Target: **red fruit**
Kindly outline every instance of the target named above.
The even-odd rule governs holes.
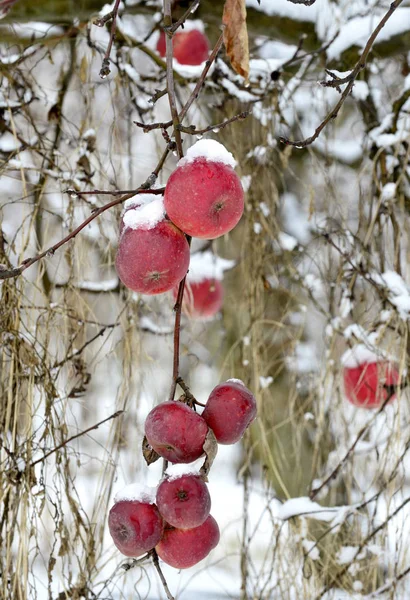
[[[192,282],[186,281],[182,306],[182,310],[191,318],[208,318],[213,316],[219,311],[222,306],[223,300],[223,288],[221,282],[216,279],[206,279],[199,282]],[[176,300],[178,292],[178,287],[173,290],[174,297]]]
[[[173,37],[173,56],[181,65],[200,65],[208,59],[209,51],[209,45],[207,37],[199,29],[192,29],[188,31],[178,31]],[[157,45],[157,50],[163,58],[166,53],[166,47],[165,34],[162,30]]]
[[[343,372],[344,386],[346,396],[349,401],[357,406],[365,408],[376,408],[381,406],[388,397],[389,393],[383,386],[386,385],[394,385],[399,383],[400,377],[398,371],[391,362],[382,360],[378,362],[365,362],[354,367],[345,367]],[[395,394],[392,394],[391,399],[395,398]]]
[[[150,411],[145,422],[145,434],[149,444],[160,456],[173,463],[190,463],[199,458],[203,453],[203,447],[208,430],[208,427],[203,418],[186,405],[176,401],[168,401],[160,404]]]
[[[129,288],[137,292],[152,295],[162,293],[171,289],[181,281],[187,272],[189,264],[189,246],[185,235],[173,223],[164,219],[161,213],[163,207],[160,200],[138,207],[134,207],[124,212],[116,260],[116,268],[121,281]],[[146,213],[142,211],[148,211],[155,204],[158,212],[154,219],[140,217]]]
[[[217,386],[213,390],[210,395],[204,410],[202,416],[208,425],[213,431],[219,444],[233,444],[240,440],[246,429],[255,418],[257,413],[256,400],[250,391],[238,380],[230,380]]]
[[[232,167],[235,163],[232,157],[221,144],[213,140],[202,140],[189,149],[186,157],[180,160],[177,167],[168,180],[165,191],[164,200],[165,208],[169,217],[182,231],[191,236],[207,239],[213,239],[223,235],[233,229],[242,216],[244,208],[244,194],[241,182]]]
[[[214,518],[210,515],[203,524],[198,527],[190,529],[165,529],[162,539],[156,547],[156,550],[159,556],[164,562],[173,567],[179,569],[183,569],[191,567],[204,559],[219,542],[220,537],[219,528]]]
[[[127,556],[137,557],[153,549],[160,540],[162,536],[164,525],[163,521],[157,507],[153,504],[125,500],[117,502],[110,510],[108,522],[110,533],[116,546],[121,553]]]
[[[211,504],[211,498],[207,487],[204,481],[198,475],[187,474],[174,479],[166,479],[159,485],[156,498],[158,509],[165,521],[174,527],[182,529],[194,528],[202,525],[209,515]]]

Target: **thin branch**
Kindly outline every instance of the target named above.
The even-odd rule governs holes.
[[[29,464],[30,469],[48,458],[52,454],[56,452],[62,448],[75,439],[79,438],[88,433],[99,428],[103,424],[119,416],[125,412],[123,410],[119,410],[105,419],[81,432],[72,436],[64,441],[56,447],[48,452],[41,458]]]
[[[181,18],[174,23],[170,29],[171,34],[175,33],[178,28],[182,26],[183,28],[183,25],[189,16],[196,11],[200,4],[200,0],[195,0],[192,4],[187,10],[181,17]]]
[[[157,553],[155,549],[151,550],[151,554],[154,566],[157,571],[163,586],[165,592],[167,596],[168,600],[175,600],[170,591],[164,575],[160,566]]]
[[[179,379],[179,362],[180,358],[179,354],[180,338],[181,315],[184,290],[185,287],[186,275],[179,285],[177,299],[174,307],[175,313],[174,340],[173,359],[173,371],[171,388],[169,398],[169,400],[174,400],[175,393],[178,377]],[[190,244],[191,238],[188,239]]]
[[[293,141],[285,137],[280,137],[278,140],[284,144],[302,148],[307,147],[315,141],[329,122],[337,117],[340,109],[349,95],[353,87],[355,81],[360,71],[365,68],[368,55],[377,37],[381,30],[403,0],[395,0],[390,6],[389,10],[380,21],[370,37],[366,45],[364,50],[352,72],[346,77],[342,79],[335,77],[331,81],[321,84],[336,88],[343,84],[348,83],[337,104],[330,112],[322,122],[315,130],[314,134],[307,138],[301,140]]]
[[[117,17],[118,15],[118,11],[121,0],[116,0],[113,10],[110,14],[110,19],[112,19],[112,24],[110,34],[110,38],[108,46],[102,62],[102,66],[99,74],[102,79],[104,79],[109,75],[111,71],[110,66],[110,56],[112,48],[113,43],[115,38]]]
[[[287,0],[290,2],[294,4],[309,6],[311,6],[317,1],[315,0]]]
[[[172,29],[172,15],[171,0],[164,0],[164,22],[166,38],[166,77],[169,103],[174,133],[178,156],[180,158],[184,157],[183,156],[181,132],[177,128],[180,122],[176,101],[174,80],[173,67],[173,53],[172,32],[166,30]]]

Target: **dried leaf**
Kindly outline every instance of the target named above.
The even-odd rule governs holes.
[[[249,52],[248,35],[246,21],[246,11],[245,0],[226,0],[223,13],[224,35],[224,43],[227,54],[230,59],[233,69],[247,80],[249,73]]]
[[[145,460],[148,466],[153,463],[157,461],[160,457],[160,456],[151,446],[148,442],[146,436],[144,436],[142,444],[142,452]]]
[[[206,457],[204,463],[201,468],[200,471],[201,476],[203,476],[204,480],[207,480],[207,476],[211,468],[213,462],[217,454],[218,448],[218,444],[215,436],[212,430],[208,427],[208,433],[207,433],[203,447]]]

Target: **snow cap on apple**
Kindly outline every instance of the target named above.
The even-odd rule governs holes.
[[[243,213],[244,207],[244,193],[240,179],[234,170],[236,162],[232,155],[223,145],[216,141],[207,139],[199,141],[188,150],[187,155],[178,162],[177,167],[168,180],[165,190],[164,201],[166,211],[171,221],[187,234],[191,236],[206,239],[215,239],[232,230],[239,221]]]

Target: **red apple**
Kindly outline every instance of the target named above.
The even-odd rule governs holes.
[[[208,516],[205,522],[198,527],[190,529],[165,529],[162,539],[156,547],[156,550],[159,556],[164,562],[173,567],[179,569],[189,568],[204,559],[219,542],[220,537],[219,528],[215,520],[212,516]]]
[[[135,205],[124,212],[120,229],[120,237],[116,260],[116,267],[119,278],[129,288],[137,292],[153,295],[162,293],[171,289],[181,281],[186,274],[189,264],[189,245],[185,236],[176,226],[164,217],[164,210],[162,199],[154,197],[154,201],[139,205]]]
[[[389,392],[382,386],[387,385],[395,385],[399,383],[400,377],[395,365],[385,359],[377,362],[364,362],[356,366],[348,367],[346,366],[343,371],[344,387],[346,396],[349,401],[357,406],[370,409],[380,407],[388,397]],[[395,397],[394,393],[391,397],[391,400]]]
[[[176,32],[172,38],[173,44],[173,57],[182,65],[199,65],[206,61],[209,55],[209,45],[208,40],[204,33],[198,29],[192,29],[187,31],[181,30]],[[157,46],[157,50],[162,57],[165,57],[166,51],[166,42],[165,33],[161,31]]]
[[[187,280],[185,286],[182,308],[183,312],[193,319],[200,318],[208,318],[212,317],[221,309],[223,301],[223,288],[221,282],[216,279],[205,279],[199,282],[191,282]],[[176,300],[178,292],[178,286],[172,291]]]
[[[110,533],[116,546],[121,553],[127,556],[133,557],[137,557],[153,549],[162,537],[164,525],[162,518],[155,504],[144,503],[139,501],[124,500],[118,502],[111,508],[108,521]]]
[[[158,487],[156,499],[158,509],[165,521],[176,528],[185,529],[193,528],[202,525],[209,515],[211,504],[211,498],[206,484],[200,476],[191,474],[187,474],[176,478],[165,479]]]
[[[176,401],[168,401],[160,404],[150,411],[145,422],[145,434],[148,442],[151,446],[160,456],[173,463],[190,463],[199,458],[203,453],[203,447],[208,430],[208,426],[202,417],[186,405]]]
[[[238,380],[228,380],[214,388],[210,395],[203,412],[202,416],[208,425],[213,431],[219,444],[233,444],[240,440],[249,424],[255,419],[257,411],[256,401],[252,393],[247,389],[243,383]]]
[[[233,168],[235,162],[231,154],[220,144],[213,140],[201,140],[188,150],[187,156],[179,161],[177,167],[168,180],[165,191],[164,200],[165,208],[169,217],[182,231],[191,236],[207,239],[213,239],[219,237],[232,230],[239,221],[243,213],[244,207],[244,194],[241,182]]]

